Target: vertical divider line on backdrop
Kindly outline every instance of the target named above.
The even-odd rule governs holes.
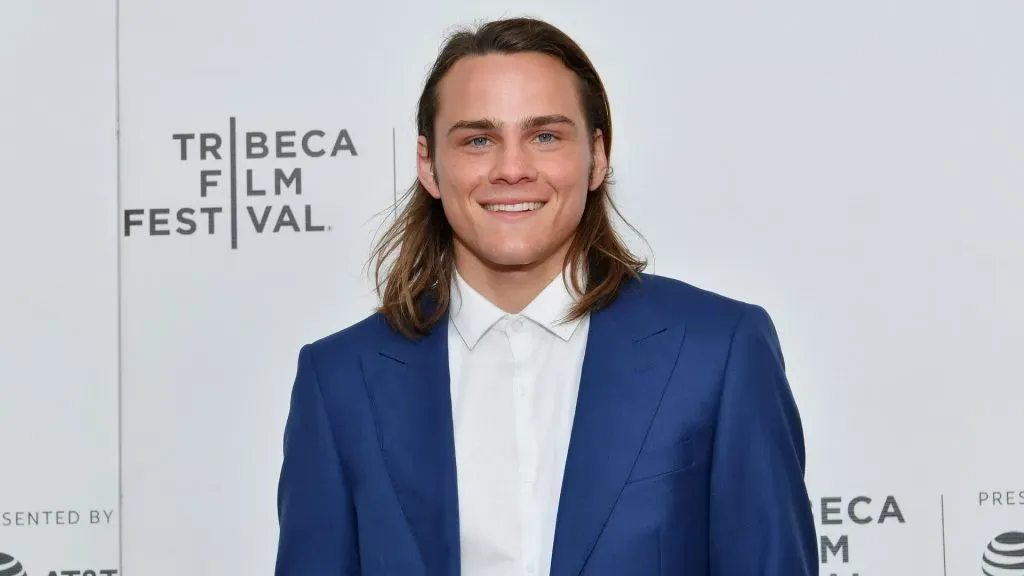
[[[124,530],[123,467],[123,432],[122,401],[124,365],[123,358],[123,301],[122,294],[123,286],[122,223],[123,205],[122,180],[121,111],[121,63],[120,59],[121,35],[120,0],[114,0],[114,62],[115,150],[116,221],[115,232],[117,264],[116,268],[117,280],[116,286],[117,296],[117,325],[116,329],[117,349],[117,393],[116,397],[117,405],[116,411],[117,417],[117,512],[118,516],[117,535],[117,564],[119,573],[123,573],[123,534]]]

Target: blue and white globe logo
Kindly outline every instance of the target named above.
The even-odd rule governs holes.
[[[28,576],[20,563],[10,555],[0,552],[0,576]]]
[[[982,573],[987,576],[1024,576],[1024,532],[1014,532],[1002,533],[990,542],[983,556]]]

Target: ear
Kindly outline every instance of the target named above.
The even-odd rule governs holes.
[[[601,130],[597,129],[594,134],[591,146],[592,153],[590,182],[589,191],[595,191],[604,181],[608,172],[608,159],[604,145],[603,134]]]
[[[417,144],[417,173],[419,182],[428,192],[434,199],[440,199],[440,192],[434,170],[434,162],[430,156],[430,152],[426,137],[421,135],[418,139]]]

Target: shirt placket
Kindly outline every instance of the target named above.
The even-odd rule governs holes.
[[[519,466],[519,496],[522,519],[522,532],[521,537],[523,572],[526,576],[537,576],[537,536],[539,512],[537,508],[536,489],[535,485],[538,465],[535,425],[531,416],[532,396],[536,374],[531,362],[532,352],[532,339],[522,318],[518,318],[511,321],[508,326],[508,336],[514,360],[513,391],[515,409],[516,435]]]

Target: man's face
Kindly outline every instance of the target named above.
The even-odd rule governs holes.
[[[456,261],[461,267],[482,265],[493,270],[533,269],[538,266],[560,270],[570,240],[581,220],[588,193],[602,182],[608,166],[600,132],[588,135],[575,75],[553,57],[534,53],[466,57],[456,63],[439,84],[439,111],[434,125],[436,142],[433,160],[424,137],[420,138],[418,152],[418,178],[432,196],[440,199],[456,238]]]

